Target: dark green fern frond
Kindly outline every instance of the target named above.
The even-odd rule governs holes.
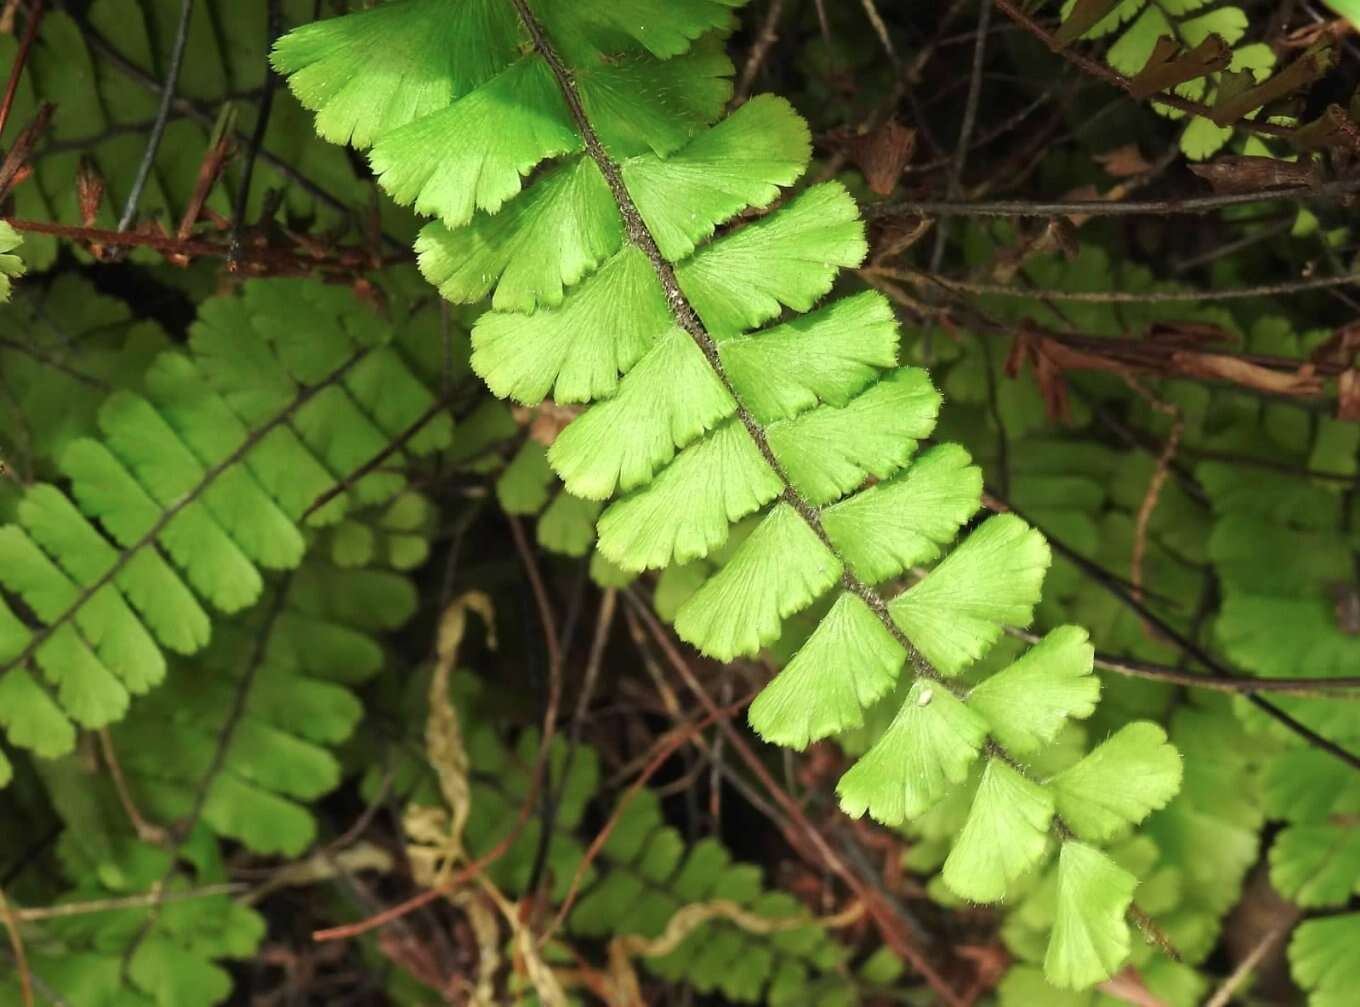
[[[70,496],[50,483],[30,486],[17,506],[16,521],[0,530],[0,633],[0,719],[11,742],[50,757],[71,750],[74,724],[98,728],[122,717],[131,695],[144,693],[165,678],[166,652],[193,655],[209,642],[213,609],[226,616],[252,607],[262,595],[267,571],[295,569],[303,558],[311,528],[333,525],[356,507],[395,504],[407,481],[394,471],[365,471],[366,464],[423,417],[429,417],[393,458],[442,450],[450,441],[451,421],[393,346],[389,327],[348,292],[294,280],[247,283],[241,295],[209,301],[194,326],[188,351],[161,352],[146,371],[139,391],[115,390],[97,411],[98,437],[78,437],[62,448],[59,473],[70,483]]]

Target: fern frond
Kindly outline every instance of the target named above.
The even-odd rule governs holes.
[[[1275,55],[1267,43],[1240,44],[1250,25],[1247,13],[1238,6],[1210,4],[1200,0],[1068,0],[1062,6],[1064,22],[1054,36],[1064,45],[1081,40],[1109,41],[1103,57],[1110,66],[1132,80],[1133,93],[1145,97],[1166,91],[1213,106],[1223,105],[1228,91],[1255,83],[1254,71],[1268,76],[1275,64]],[[1191,114],[1180,138],[1180,149],[1192,160],[1211,158],[1232,136],[1239,113],[1228,118]],[[1155,103],[1157,109],[1170,118],[1188,118],[1185,112]]]
[[[130,694],[143,694],[165,677],[166,651],[189,656],[209,643],[212,607],[225,616],[250,608],[262,595],[266,571],[294,569],[301,562],[311,528],[335,523],[358,506],[381,504],[396,507],[404,476],[369,472],[313,514],[308,510],[429,411],[435,399],[390,343],[390,334],[350,294],[296,281],[258,281],[246,285],[241,295],[207,302],[193,330],[188,352],[164,351],[148,366],[139,391],[116,390],[97,411],[98,437],[78,437],[65,446],[59,462],[71,496],[48,484],[30,486],[17,508],[16,523],[0,527],[0,689],[7,700],[0,715],[12,744],[35,745],[48,757],[69,750],[74,735],[67,718],[84,727],[104,726],[124,716]],[[452,420],[437,411],[403,449],[416,456],[449,444]]]
[[[13,279],[23,275],[25,268],[23,260],[15,253],[23,241],[22,237],[8,222],[0,222],[0,303],[8,301],[11,293]]]
[[[525,402],[593,403],[557,438],[547,457],[575,498],[609,500],[599,515],[599,552],[623,572],[691,565],[678,592],[663,588],[679,635],[718,660],[754,655],[786,634],[790,618],[828,604],[824,619],[752,712],[753,724],[770,738],[799,745],[865,724],[865,708],[892,690],[907,663],[913,671],[891,722],[840,782],[843,807],[897,825],[959,794],[979,759],[999,763],[978,810],[979,822],[996,817],[994,789],[1010,783],[1033,798],[1019,832],[1048,816],[1061,878],[1049,973],[1065,985],[1090,985],[1114,971],[1130,947],[1125,921],[1135,878],[1077,837],[1098,840],[1167,802],[1179,781],[1179,759],[1148,724],[1061,776],[1006,749],[1007,736],[1041,749],[1070,718],[1090,715],[1097,691],[1082,640],[1060,638],[973,703],[963,675],[1010,628],[1030,624],[1051,554],[1042,536],[1013,515],[992,517],[945,551],[979,506],[981,475],[957,446],[917,454],[918,443],[932,433],[940,399],[923,370],[897,366],[892,310],[876,293],[820,302],[866,253],[863,224],[850,194],[836,182],[810,186],[764,214],[717,229],[738,214],[771,205],[806,165],[805,135],[782,102],[758,99],[717,125],[731,70],[711,35],[649,52],[590,18],[605,5],[509,0],[527,42],[523,55],[477,89],[422,118],[376,131],[372,159],[396,197],[442,217],[420,239],[424,272],[458,301],[493,295],[493,308],[474,325],[472,365],[496,394]],[[965,846],[949,874],[963,889],[1003,894],[1043,857],[1030,836],[1024,857],[999,865]],[[641,25],[700,15],[716,4],[632,0]],[[1106,754],[1127,749],[1130,780],[1109,781]],[[403,18],[431,17],[419,4],[397,0]],[[1009,689],[1025,693],[1017,711],[995,700]],[[1108,808],[1091,780],[1120,794]],[[639,93],[621,116],[620,87]],[[895,581],[908,573],[917,581],[901,592]],[[552,229],[570,220],[561,243]]]

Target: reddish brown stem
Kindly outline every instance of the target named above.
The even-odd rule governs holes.
[[[17,91],[18,83],[44,12],[44,0],[36,0],[29,14],[22,39],[10,72],[3,98],[0,102],[0,135],[3,135]]]

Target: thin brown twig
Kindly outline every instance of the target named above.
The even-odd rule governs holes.
[[[17,91],[18,85],[39,25],[45,12],[45,0],[36,0],[28,15],[24,33],[9,74],[3,97],[0,101],[0,136],[2,136],[10,114]]]
[[[1305,696],[1339,695],[1360,690],[1360,676],[1282,678],[1274,677],[1259,678],[1236,675],[1229,677],[1215,677],[1132,658],[1096,652],[1094,662],[1096,667],[1121,675],[1169,684],[1231,694],[1270,693],[1280,695]],[[1012,627],[1006,630],[1007,635],[1034,644],[1041,641],[1042,635]]]
[[[1249,978],[1253,970],[1264,958],[1293,927],[1297,921],[1294,917],[1280,922],[1270,929],[1236,967],[1205,1003],[1204,1007],[1228,1007],[1237,991]]]
[[[111,774],[119,800],[130,820],[139,839],[153,845],[162,845],[167,841],[168,835],[165,829],[147,820],[139,811],[129,788],[109,732],[107,728],[100,728],[97,732],[100,748]]]
[[[722,720],[745,708],[754,698],[756,692],[752,691],[727,707],[708,711],[704,716],[672,729],[654,744],[654,754],[620,798],[608,819],[599,831],[579,862],[566,895],[554,917],[538,939],[540,945],[546,943],[562,926],[574,905],[587,872],[600,853],[626,809],[637,796],[650,778],[660,769],[676,750],[712,723]]]
[[[1360,272],[1334,276],[1315,277],[1239,288],[1215,289],[1189,289],[1181,291],[1073,291],[1057,289],[1039,289],[956,279],[916,270],[881,266],[865,266],[861,272],[874,272],[902,282],[937,285],[955,292],[979,296],[998,296],[1032,300],[1105,304],[1124,303],[1175,303],[1235,300],[1286,295],[1360,283]]]
[[[1027,200],[916,200],[888,202],[866,205],[861,211],[868,217],[913,215],[986,217],[1001,217],[1183,215],[1207,214],[1222,209],[1256,203],[1279,201],[1332,201],[1360,191],[1360,178],[1351,178],[1310,186],[1293,186],[1211,195],[1142,200],[1104,200],[1096,199],[1043,201]]]
[[[766,15],[753,43],[734,90],[733,105],[739,105],[749,97],[755,78],[764,64],[772,47],[777,40],[779,23],[782,16],[785,0],[770,0]]]
[[[160,103],[142,158],[138,165],[133,182],[117,224],[117,232],[126,232],[131,225],[139,202],[152,168],[170,117],[193,13],[193,0],[181,0],[180,14],[172,45],[166,77],[160,87]]]
[[[1179,408],[1155,396],[1134,379],[1126,377],[1125,382],[1154,409],[1171,419],[1171,427],[1136,515],[1130,566],[1130,577],[1134,598],[1143,600],[1143,576],[1149,524],[1167,478],[1184,429],[1184,418]]]
[[[18,920],[2,888],[0,888],[0,917],[3,921],[8,934],[18,974],[21,998],[23,1007],[33,1007],[33,984]]]
[[[560,694],[560,677],[563,666],[563,658],[558,631],[558,622],[537,562],[521,523],[515,515],[506,514],[515,545],[525,569],[542,625],[547,652],[550,681],[550,695],[549,706],[555,708],[556,704],[553,697]]]
[[[164,233],[136,232],[118,232],[113,230],[75,226],[46,221],[6,217],[0,218],[19,231],[44,234],[88,244],[125,247],[145,247],[169,256],[228,258],[229,246],[196,238],[185,240]],[[294,249],[262,248],[251,246],[242,251],[245,261],[280,274],[289,270],[300,272],[331,269],[348,272],[364,272],[391,264],[410,261],[411,255],[404,253],[376,260],[367,249],[341,246],[324,255],[298,248]]]
[[[895,67],[900,65],[900,59],[894,47],[886,25],[876,5],[875,0],[861,0],[867,18],[890,60]]]
[[[16,910],[14,914],[17,919],[24,922],[33,922],[150,906],[158,901],[162,904],[226,895],[234,895],[247,891],[250,886],[243,882],[229,882],[180,891],[166,892],[150,891],[134,895],[59,904],[49,906]]]

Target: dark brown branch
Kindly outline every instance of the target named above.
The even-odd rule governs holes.
[[[18,85],[39,25],[45,12],[43,0],[36,0],[28,15],[24,33],[9,74],[3,97],[0,101],[0,135],[2,135],[8,120],[17,91]]]
[[[1096,667],[1125,676],[1168,684],[1234,694],[1271,693],[1280,695],[1313,696],[1335,694],[1347,694],[1360,689],[1360,676],[1280,678],[1235,676],[1231,678],[1214,677],[1137,659],[1097,652],[1094,660]],[[1025,630],[1011,628],[1007,630],[1008,635],[1032,644],[1042,640],[1041,635]]]
[[[1007,200],[983,201],[942,200],[917,200],[888,202],[864,206],[864,213],[870,217],[913,215],[997,217],[1174,215],[1207,214],[1221,209],[1255,203],[1277,201],[1335,201],[1360,190],[1360,177],[1324,183],[1316,186],[1294,186],[1243,192],[1151,200],[1067,200],[1045,201]]]

